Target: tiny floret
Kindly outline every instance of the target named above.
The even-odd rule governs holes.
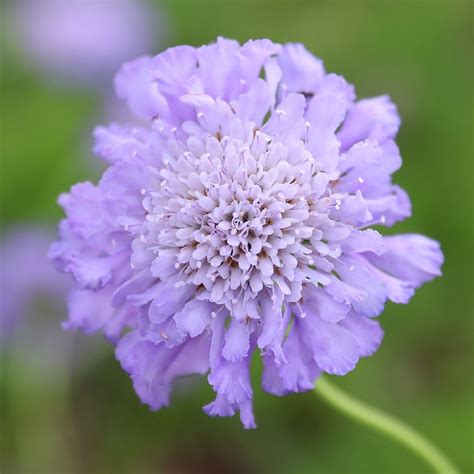
[[[103,331],[116,345],[116,355],[142,401],[155,410],[168,405],[174,379],[191,374],[205,374],[217,397],[203,409],[210,416],[230,416],[238,411],[244,427],[255,428],[249,367],[254,351],[263,359],[262,387],[274,395],[311,390],[320,373],[343,375],[354,369],[360,358],[374,354],[384,336],[377,319],[387,300],[406,304],[418,286],[440,274],[443,257],[438,243],[418,234],[383,237],[373,226],[389,226],[411,215],[409,196],[390,178],[402,163],[395,139],[400,123],[396,108],[387,96],[356,100],[354,88],[338,75],[326,73],[322,63],[299,44],[277,45],[268,40],[249,41],[243,45],[220,37],[216,43],[196,48],[185,46],[173,47],[155,57],[143,57],[122,66],[115,79],[117,93],[137,117],[138,126],[112,125],[95,129],[95,152],[110,165],[98,184],[80,183],[58,199],[68,217],[60,224],[60,237],[49,253],[60,270],[71,273],[77,284],[70,298],[69,327]]]

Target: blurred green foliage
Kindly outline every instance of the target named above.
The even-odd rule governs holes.
[[[408,306],[389,305],[381,318],[387,336],[377,355],[362,361],[354,372],[336,382],[355,395],[407,420],[439,445],[465,473],[473,471],[473,273],[472,269],[473,225],[473,7],[469,1],[363,2],[245,1],[221,2],[181,0],[160,5],[168,14],[170,35],[167,45],[207,43],[219,35],[241,39],[268,37],[277,42],[300,41],[325,61],[326,70],[337,72],[356,85],[359,97],[389,93],[399,107],[403,124],[398,140],[405,163],[394,179],[411,194],[414,216],[393,229],[397,232],[420,232],[440,240],[445,253],[444,276],[421,289]],[[91,348],[88,336],[57,333],[69,346],[60,375],[53,377],[47,362],[30,365],[38,355],[34,343],[24,344],[19,336],[2,362],[0,429],[2,441],[0,472],[229,473],[423,473],[429,470],[408,452],[341,417],[311,393],[280,398],[261,393],[257,381],[259,366],[255,363],[255,410],[259,428],[252,432],[243,431],[237,419],[209,419],[199,410],[213,395],[203,380],[190,383],[195,387],[178,390],[171,408],[153,414],[138,402],[127,377],[115,362],[112,349],[96,338],[102,349]],[[37,78],[32,68],[4,43],[1,53],[2,104],[0,191],[2,228],[25,221],[54,223],[61,215],[55,197],[78,180],[98,178],[98,167],[91,166],[89,133],[100,114],[99,95],[83,90],[55,87]],[[76,364],[75,359],[87,359],[88,363]]]

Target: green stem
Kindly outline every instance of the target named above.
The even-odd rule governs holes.
[[[421,458],[433,468],[434,472],[441,474],[456,474],[460,472],[457,469],[433,444],[412,428],[402,421],[348,395],[343,392],[325,377],[321,377],[318,381],[315,393],[319,395],[322,399],[344,414],[361,423],[395,440],[404,445]]]

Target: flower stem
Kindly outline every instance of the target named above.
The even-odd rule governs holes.
[[[434,472],[441,474],[456,474],[460,471],[429,441],[424,437],[402,421],[344,393],[325,377],[321,377],[317,382],[315,393],[319,395],[322,399],[344,414],[357,421],[395,440],[404,445],[421,458],[433,468]]]

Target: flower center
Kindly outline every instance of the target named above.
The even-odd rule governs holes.
[[[284,294],[290,294],[295,284],[300,286],[304,276],[303,270],[311,261],[311,248],[306,244],[313,234],[311,183],[313,158],[302,146],[290,150],[259,131],[246,138],[225,136],[219,140],[208,134],[190,137],[185,144],[177,141],[170,144],[161,173],[160,189],[149,192],[143,203],[148,214],[146,242],[157,258],[172,257],[178,276],[178,285],[191,283],[208,292],[209,299],[217,303],[232,302],[244,296],[244,300],[256,296],[266,288],[270,290],[276,284]]]

